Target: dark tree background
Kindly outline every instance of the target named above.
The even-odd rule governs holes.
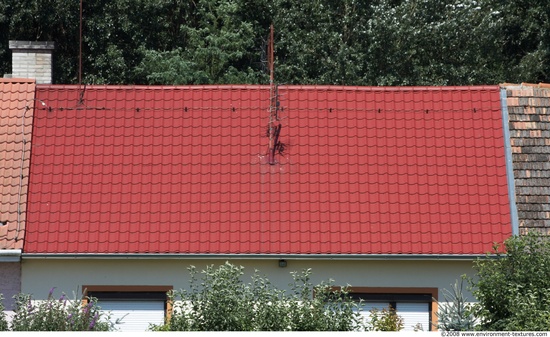
[[[266,47],[269,25],[275,25],[276,78],[279,83],[363,85],[443,85],[494,84],[504,82],[550,82],[550,3],[544,0],[318,0],[83,0],[83,83],[143,84],[268,83],[266,69]],[[79,0],[0,0],[0,73],[11,73],[11,53],[8,47],[8,40],[54,41],[54,83],[76,83],[78,78],[79,18]]]

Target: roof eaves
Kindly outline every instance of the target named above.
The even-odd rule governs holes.
[[[183,260],[200,259],[204,260],[225,259],[260,260],[278,260],[282,259],[297,260],[393,260],[397,261],[410,260],[429,260],[433,261],[437,260],[454,261],[470,261],[492,255],[482,254],[175,254],[153,253],[152,254],[128,253],[117,254],[112,253],[27,253],[22,256],[25,259],[135,259],[137,260],[142,259],[146,260],[151,259],[179,259]]]

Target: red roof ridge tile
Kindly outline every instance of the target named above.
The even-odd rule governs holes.
[[[499,84],[501,87],[509,88],[510,87],[533,87],[537,88],[550,89],[550,83],[539,82],[537,85],[537,83],[533,83],[523,82],[519,84],[517,83],[510,83],[507,82]]]
[[[36,82],[36,80],[34,79],[22,78],[0,78],[0,84],[7,83],[26,83],[35,84]]]

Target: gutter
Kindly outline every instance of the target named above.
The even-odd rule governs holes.
[[[0,250],[0,262],[19,262],[21,261],[22,253],[21,249],[11,249],[9,250]]]
[[[25,259],[55,259],[59,260],[76,259],[87,259],[138,260],[173,259],[186,260],[196,259],[203,260],[220,260],[229,259],[252,260],[280,260],[284,259],[293,260],[329,260],[352,261],[378,261],[376,260],[393,261],[471,261],[481,258],[490,257],[493,255],[481,254],[376,254],[161,254],[157,253],[151,254],[126,254],[82,253],[72,254],[50,253],[26,253],[21,256]]]

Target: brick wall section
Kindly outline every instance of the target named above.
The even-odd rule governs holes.
[[[3,303],[7,311],[8,310],[12,310],[13,308],[14,301],[12,297],[21,291],[21,264],[12,262],[0,262],[0,291],[4,298]]]
[[[521,234],[534,229],[550,235],[550,85],[543,84],[537,85],[521,84],[523,85],[506,85],[510,135],[515,182],[516,201],[519,221],[519,229]]]

